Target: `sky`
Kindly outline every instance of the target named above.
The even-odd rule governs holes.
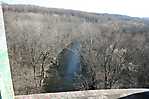
[[[59,8],[69,9],[76,10],[84,11],[89,12],[103,13],[116,14],[126,15],[134,17],[149,17],[149,0],[1,0],[1,1],[12,4],[30,4],[42,6],[46,7]]]

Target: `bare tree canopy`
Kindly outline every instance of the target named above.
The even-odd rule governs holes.
[[[28,94],[46,92],[68,91],[75,90],[89,90],[100,89],[123,88],[149,88],[149,73],[148,75],[149,65],[148,61],[149,59],[149,21],[145,19],[135,18],[121,15],[103,14],[89,13],[77,11],[57,9],[44,8],[36,6],[24,5],[10,5],[4,4],[3,7],[6,32],[9,55],[15,94]]]

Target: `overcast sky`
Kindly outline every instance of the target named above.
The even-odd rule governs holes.
[[[7,3],[28,4],[32,4],[42,6],[48,7],[59,8],[69,9],[85,11],[89,12],[106,13],[118,14],[131,16],[136,17],[149,17],[149,0],[0,0]]]

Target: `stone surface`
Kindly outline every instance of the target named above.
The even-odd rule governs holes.
[[[94,90],[80,91],[68,92],[52,93],[38,94],[28,95],[24,95],[16,96],[15,99],[116,99],[120,97],[126,96],[132,94],[142,92],[149,91],[149,89],[110,89],[108,90]]]

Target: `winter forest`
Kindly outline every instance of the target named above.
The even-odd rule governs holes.
[[[149,41],[149,20],[147,19],[118,15],[110,14],[106,14],[90,13],[78,11],[60,9],[39,7],[40,6],[24,5],[11,5],[3,4],[4,18],[9,56],[13,83],[15,94],[18,95],[38,93],[57,92],[73,91],[86,90],[107,89],[128,88],[148,88],[149,86]]]

